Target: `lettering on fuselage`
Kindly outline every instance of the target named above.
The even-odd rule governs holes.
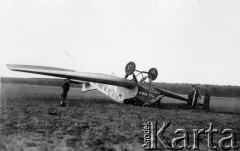
[[[111,86],[104,84],[91,82],[92,86],[93,85],[99,90],[113,99],[117,101],[121,101],[120,100],[122,96],[123,95],[119,93],[114,90],[113,86]]]
[[[148,97],[146,96],[153,98],[155,98],[155,95],[154,94],[141,91],[140,90],[138,94],[144,96],[145,96]]]

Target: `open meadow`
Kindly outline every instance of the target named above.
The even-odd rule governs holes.
[[[231,128],[237,133],[237,144],[240,145],[240,114],[226,113],[214,111],[206,112],[200,109],[190,109],[180,102],[165,98],[162,102],[163,108],[161,109],[146,107],[134,106],[126,104],[119,104],[112,101],[107,97],[97,91],[93,91],[82,93],[80,88],[73,88],[69,91],[67,105],[66,107],[59,107],[60,94],[62,91],[60,87],[19,84],[1,84],[0,119],[0,150],[41,151],[54,151],[89,150],[93,151],[98,150],[118,151],[125,150],[141,151],[143,142],[143,134],[142,130],[143,124],[149,121],[158,121],[161,128],[163,120],[173,122],[164,134],[166,138],[170,139],[177,136],[174,132],[178,128],[184,128],[192,134],[192,129],[208,129],[210,122],[221,133],[224,128]],[[207,135],[200,135],[200,150],[208,150],[207,145]],[[57,107],[58,115],[49,115],[49,107]],[[218,140],[224,136],[220,134],[214,134],[214,144],[218,146]],[[213,98],[213,103],[220,100],[221,104],[224,99],[220,98]],[[238,102],[233,107],[239,105],[240,99],[233,99]],[[191,135],[190,136],[190,144],[194,143]]]
[[[231,113],[236,113],[240,114],[240,98],[235,98],[219,97],[211,97],[210,104],[210,110],[214,112]],[[184,104],[186,103],[175,99],[165,97],[162,99],[162,103],[171,103],[180,104]],[[199,103],[203,104],[204,98],[204,96],[203,95]],[[182,95],[185,96],[187,99],[187,96],[186,95]]]

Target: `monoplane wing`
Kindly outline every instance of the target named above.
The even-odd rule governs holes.
[[[101,83],[106,84],[119,86],[128,88],[132,88],[136,86],[136,85],[135,81],[119,78],[104,74],[98,73],[76,72],[78,71],[72,70],[59,68],[49,67],[39,66],[27,65],[7,64],[7,66],[10,70],[22,72],[32,73],[50,76],[65,78],[69,78],[72,80],[77,80],[91,82]]]
[[[80,80],[72,80],[71,78],[70,83],[77,84],[89,84],[89,82]]]
[[[170,91],[169,91],[156,87],[153,88],[160,93],[162,95],[172,98],[180,100],[187,102],[188,102],[188,98],[186,98],[178,94],[174,93]]]

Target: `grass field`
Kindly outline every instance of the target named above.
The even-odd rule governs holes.
[[[172,121],[172,124],[164,134],[169,139],[175,136],[174,131],[178,128],[184,128],[190,132],[194,129],[199,129],[201,128],[208,129],[210,121],[220,132],[225,128],[231,128],[237,133],[237,144],[240,145],[240,121],[239,114],[234,114],[214,112],[207,112],[197,109],[192,109],[186,108],[184,104],[170,103],[165,103],[172,101],[167,99],[163,100],[165,108],[161,109],[135,106],[124,104],[117,104],[97,91],[81,93],[80,89],[74,88],[70,90],[66,108],[58,107],[59,103],[61,88],[57,87],[17,84],[1,84],[0,121],[0,150],[32,150],[50,151],[93,150],[107,150],[111,151],[132,150],[141,151],[143,141],[142,124],[151,121],[158,121],[161,127],[163,121]],[[207,150],[207,136],[201,136],[200,147],[201,150]],[[48,111],[50,107],[57,107],[58,115],[49,115]],[[214,136],[214,143],[217,144],[219,139],[223,137],[221,134]],[[192,144],[192,138],[189,143]]]
[[[215,112],[232,113],[239,113],[240,115],[240,98],[235,98],[219,97],[211,97],[210,104],[210,110]],[[180,104],[181,103],[186,103],[178,100],[165,97],[164,97],[162,101],[162,103],[176,103]],[[204,95],[199,102],[203,104],[204,99]],[[185,97],[187,97],[186,95]]]

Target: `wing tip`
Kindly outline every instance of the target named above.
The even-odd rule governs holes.
[[[7,68],[11,70],[15,70],[15,65],[13,64],[6,64]]]

